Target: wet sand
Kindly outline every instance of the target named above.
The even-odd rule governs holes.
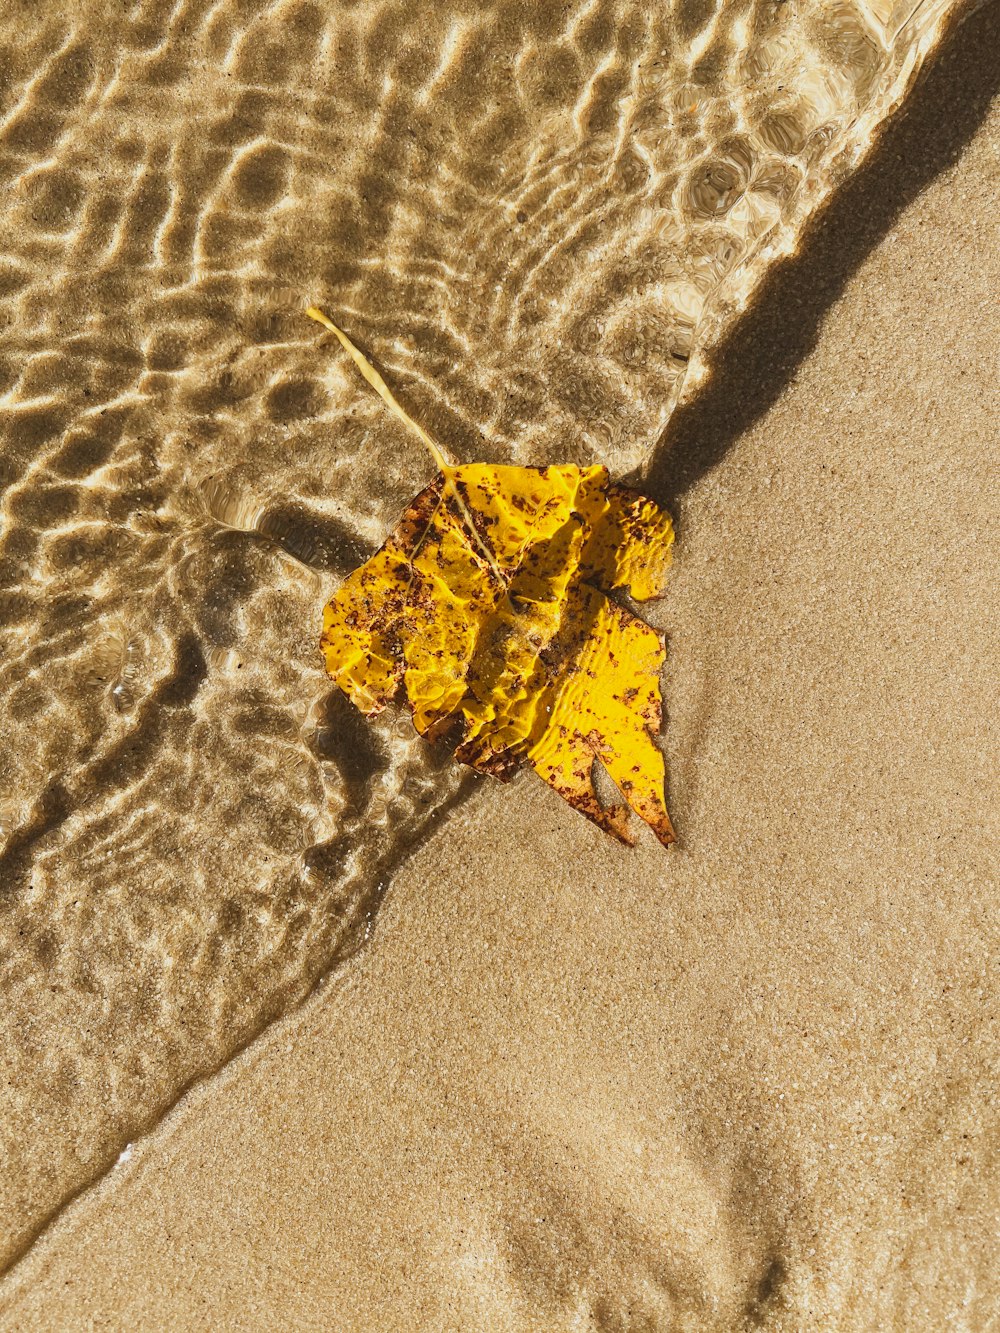
[[[485,782],[393,880],[369,945],[318,994],[182,1103],[105,1182],[70,1206],[0,1288],[4,1328],[134,1327],[983,1329],[1000,1313],[996,860],[996,824],[987,801],[995,770],[994,497],[1000,271],[995,231],[1000,117],[995,108],[954,163],[939,169],[814,315],[808,353],[778,367],[770,400],[732,405],[733,439],[703,410],[704,454],[658,458],[650,485],[673,504],[681,531],[672,589],[656,617],[669,636],[666,742],[677,846],[668,853],[646,837],[633,852],[611,843],[527,775],[507,789]],[[915,179],[904,159],[883,161],[867,188],[883,192]],[[758,335],[784,316],[762,307]],[[879,214],[859,197],[857,227]]]

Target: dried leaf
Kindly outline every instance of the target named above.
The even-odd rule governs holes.
[[[362,713],[372,716],[401,694],[407,698],[417,731],[429,739],[446,736],[456,744],[456,759],[506,780],[527,763],[572,805],[609,832],[630,843],[625,807],[602,807],[592,784],[593,761],[599,759],[631,807],[666,845],[675,839],[664,802],[664,762],[655,740],[661,725],[659,675],[666,654],[659,634],[608,594],[622,589],[638,601],[662,596],[673,540],[670,518],[650,500],[610,481],[605,467],[453,465],[433,446],[440,470],[434,481],[416,497],[380,552],[349,576],[325,610],[322,645],[329,674]],[[317,311],[309,310],[335,331],[370,381],[398,414],[418,431],[356,348]]]

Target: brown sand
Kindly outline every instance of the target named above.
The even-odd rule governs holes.
[[[108,1181],[72,1206],[7,1280],[4,1327],[670,1328],[987,1329],[1000,1315],[996,860],[987,799],[994,769],[996,635],[987,606],[997,554],[992,514],[1000,273],[995,228],[999,115],[994,112],[960,158],[898,218],[833,303],[816,343],[772,405],[681,498],[677,573],[661,619],[670,636],[668,753],[678,848],[618,848],[531,779],[483,787],[394,881],[372,943],[327,989],[184,1102]]]

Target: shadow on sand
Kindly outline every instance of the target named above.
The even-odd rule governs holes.
[[[776,264],[761,283],[750,307],[710,358],[711,373],[704,390],[676,411],[657,445],[640,487],[676,515],[677,502],[687,489],[716,466],[732,444],[776,401],[802,360],[817,342],[824,316],[862,262],[903,211],[942,171],[955,162],[982,122],[1000,85],[1000,3],[989,0],[952,27],[929,61],[902,110],[888,124],[867,161],[835,194],[808,228],[795,255]]]

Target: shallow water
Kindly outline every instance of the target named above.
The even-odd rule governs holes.
[[[382,368],[408,408],[462,459],[602,460],[621,473],[648,458],[685,383],[696,384],[703,355],[900,99],[951,5],[883,0],[655,4],[608,0],[546,5],[441,3],[430,14],[403,3],[150,3],[77,5],[73,19],[14,4],[0,21],[0,167],[5,185],[0,290],[2,444],[0,858],[3,1079],[0,1264],[15,1258],[64,1199],[94,1178],[197,1077],[217,1067],[363,939],[390,867],[468,781],[414,738],[405,718],[367,727],[324,682],[317,645],[320,610],[341,576],[377,545],[429,471],[424,457],[301,312],[309,300],[322,302]]]

